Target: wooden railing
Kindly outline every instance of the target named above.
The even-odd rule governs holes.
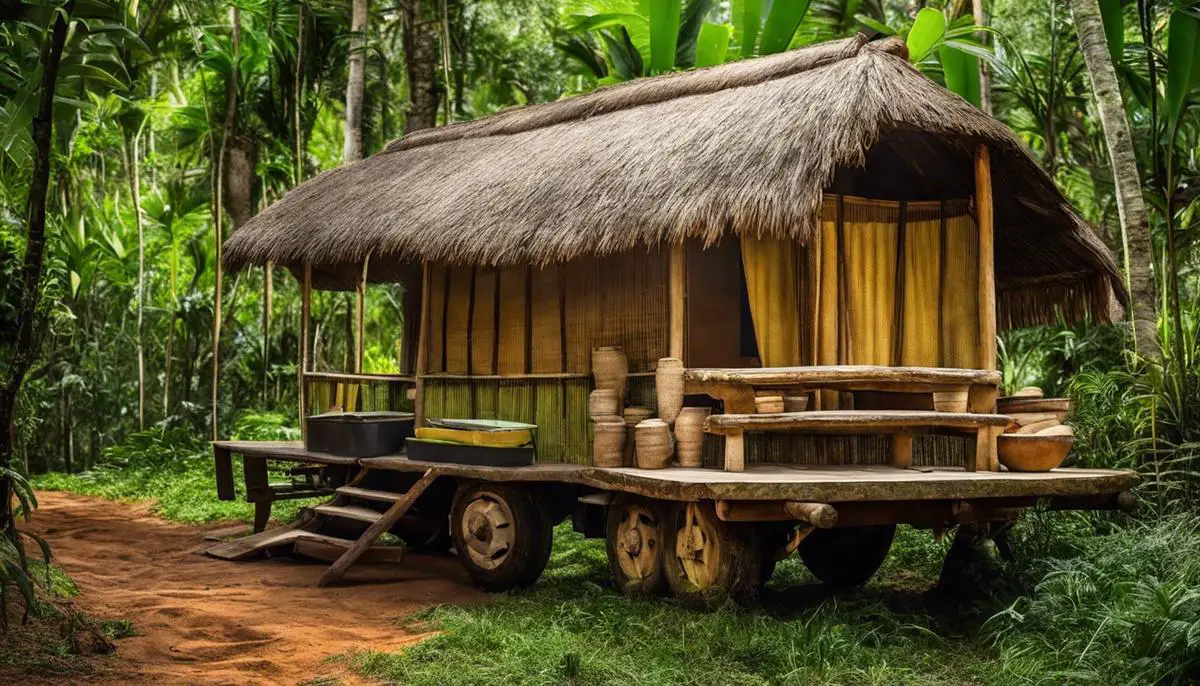
[[[414,411],[415,387],[415,377],[398,375],[308,372],[304,376],[303,400],[306,417],[333,411],[358,412],[383,411],[399,411],[410,412]]]

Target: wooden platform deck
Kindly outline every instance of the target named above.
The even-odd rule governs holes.
[[[770,500],[783,499],[822,502],[844,502],[914,500],[963,500],[1018,497],[1079,496],[1122,492],[1131,488],[1137,476],[1132,471],[1062,468],[1044,473],[992,472],[945,468],[902,469],[884,465],[805,466],[795,465],[749,465],[744,472],[730,472],[717,469],[670,468],[656,471],[633,468],[611,469],[560,463],[540,463],[524,467],[491,467],[414,461],[402,454],[364,459],[347,458],[306,451],[299,442],[263,442],[221,441],[218,446],[235,454],[295,462],[358,464],[373,469],[421,473],[433,467],[446,476],[494,481],[565,483],[674,500]]]

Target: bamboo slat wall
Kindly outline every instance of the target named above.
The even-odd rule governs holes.
[[[529,422],[537,425],[537,452],[539,461],[590,463],[592,438],[586,400],[592,388],[591,353],[596,346],[623,345],[629,358],[631,372],[651,372],[668,350],[667,251],[655,250],[542,268],[431,267],[428,370],[424,379],[424,414],[430,418],[485,418]],[[654,406],[654,379],[634,377],[630,381],[630,404]],[[526,375],[550,375],[556,378],[530,378]]]

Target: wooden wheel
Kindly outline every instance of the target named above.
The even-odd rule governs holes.
[[[690,604],[703,607],[714,607],[731,598],[740,603],[753,603],[759,594],[762,553],[754,525],[725,522],[717,518],[712,503],[690,502],[673,504],[666,519],[666,539],[664,569],[669,586],[676,597]]]
[[[890,549],[895,532],[896,524],[825,529],[817,529],[805,538],[799,547],[799,554],[807,567],[820,581],[834,586],[851,587],[861,585],[871,578],[883,563]]]
[[[452,507],[451,532],[460,560],[475,583],[489,590],[500,591],[533,584],[546,566],[552,542],[552,528],[529,492],[523,488],[507,484],[478,484],[460,488]]]
[[[606,533],[606,548],[610,568],[617,586],[627,595],[636,596],[652,595],[662,592],[667,585],[663,570],[664,535],[662,521],[662,504],[652,500],[625,497],[608,507]]]

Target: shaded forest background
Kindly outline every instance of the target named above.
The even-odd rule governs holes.
[[[218,264],[223,239],[293,186],[323,171],[368,156],[406,132],[480,117],[507,107],[550,101],[618,81],[775,52],[860,32],[904,35],[917,68],[1010,125],[1113,251],[1128,274],[1133,299],[1126,309],[1141,325],[1064,326],[1008,331],[1001,342],[1006,387],[1033,385],[1075,398],[1078,442],[1073,464],[1137,469],[1142,506],[1134,522],[1117,525],[1109,515],[1076,515],[1068,530],[1031,528],[1025,538],[1036,543],[1056,532],[1086,547],[1113,533],[1151,526],[1165,549],[1195,547],[1200,477],[1200,289],[1196,256],[1200,122],[1200,9],[1188,2],[1097,0],[817,0],[798,2],[759,0],[242,0],[228,4],[201,0],[0,0],[0,439],[0,485],[14,483],[28,513],[29,477],[50,472],[84,475],[68,484],[109,484],[119,473],[143,475],[109,494],[131,497],[202,480],[204,438],[294,436],[300,288],[282,269],[223,274]],[[1164,607],[1148,654],[1160,660],[1136,675],[1168,680],[1194,675],[1200,652],[1199,568],[1194,565],[1161,578],[1139,567],[1132,579],[1160,581],[1147,603]],[[371,286],[367,295],[365,372],[396,371],[403,311],[400,286]],[[314,363],[319,371],[350,367],[353,294],[318,293],[314,298]],[[18,579],[16,535],[7,532],[0,586]],[[1099,616],[1080,625],[1103,639],[1130,626]],[[219,517],[221,510],[198,510],[181,518]],[[28,256],[45,249],[35,271]]]

